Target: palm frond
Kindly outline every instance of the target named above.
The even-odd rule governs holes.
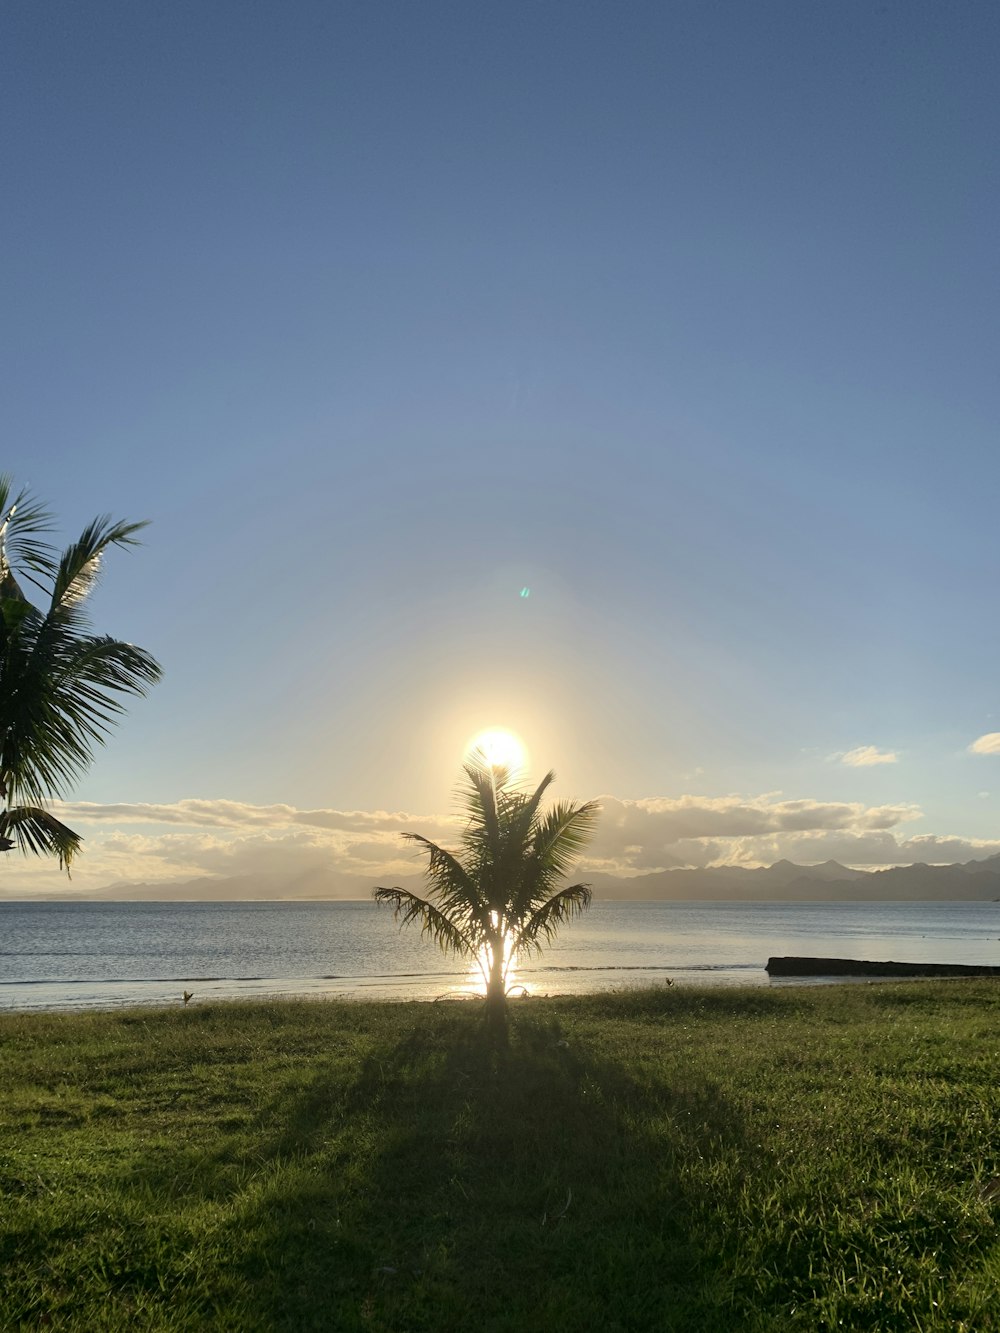
[[[54,855],[58,858],[60,867],[69,871],[70,864],[82,845],[82,838],[41,806],[16,806],[10,809],[0,811],[0,847],[7,839],[26,853]]]
[[[160,676],[159,664],[144,650],[107,636],[79,636],[59,609],[44,616],[31,606],[19,607],[19,620],[0,658],[0,673],[4,686],[0,701],[0,773],[8,775],[8,784],[19,797],[38,802],[59,794],[90,765],[95,745],[102,744],[125,707],[118,695],[142,695]],[[3,625],[13,616],[10,602],[4,605]]]
[[[510,956],[539,952],[545,943],[552,939],[560,926],[586,910],[592,902],[592,888],[586,884],[577,884],[568,887],[553,895],[533,911],[523,924],[510,945]]]
[[[403,838],[422,847],[428,856],[427,877],[438,900],[437,905],[442,911],[470,924],[475,921],[482,925],[487,907],[476,879],[466,869],[455,855],[418,833],[402,833]]]
[[[11,477],[0,473],[0,578],[16,566],[27,571],[49,576],[54,572],[55,565],[51,544],[39,538],[44,534],[52,531],[54,526],[51,514],[24,488],[15,494]]]
[[[402,928],[414,921],[420,921],[422,936],[428,936],[446,953],[453,953],[460,956],[475,956],[475,947],[456,923],[431,902],[409,891],[398,887],[376,887],[373,892],[376,903],[393,907],[393,915]]]
[[[526,820],[528,826],[533,825],[543,796],[549,787],[555,780],[556,775],[554,770],[550,770],[539,783],[535,790],[524,803],[520,816]]]
[[[37,615],[37,611],[24,596],[13,577],[9,572],[0,581],[0,656],[5,656],[7,647],[23,625],[25,619],[33,612]]]
[[[555,778],[554,771],[549,771],[532,794],[515,793],[506,801],[503,813],[503,829],[502,850],[493,867],[495,897],[502,897],[504,906],[519,903],[524,893],[525,879],[532,871],[532,852],[538,821],[538,811],[543,795]],[[495,902],[498,911],[502,904]]]
[[[107,516],[101,516],[87,525],[80,537],[65,550],[59,560],[52,588],[52,607],[72,607],[83,601],[95,586],[103,557],[109,545],[128,546],[139,544],[136,534],[146,526],[145,522],[114,522]]]
[[[521,874],[511,890],[511,900],[514,918],[520,922],[527,920],[533,912],[553,895],[579,853],[590,839],[599,810],[595,802],[579,806],[564,803],[553,806],[542,818],[535,821],[529,847],[525,849]]]
[[[578,806],[563,802],[553,806],[539,823],[537,828],[534,851],[539,860],[558,874],[566,873],[570,866],[591,839],[595,830],[600,808],[597,802],[591,801]]]
[[[143,649],[110,636],[86,636],[67,648],[61,680],[103,695],[108,691],[137,695],[142,695],[161,678],[162,670],[155,658]],[[107,700],[105,706],[116,711],[122,711],[122,705],[113,700]]]
[[[483,751],[475,751],[463,768],[469,783],[462,793],[467,822],[466,832],[464,840],[468,846],[488,848],[490,853],[495,856],[500,846],[500,813],[498,807],[498,795],[502,795],[510,783],[510,776],[504,767],[490,765]]]
[[[459,888],[473,896],[477,893],[475,884],[455,854],[448,851],[424,836],[413,832],[404,832],[401,836],[406,840],[417,844],[424,849],[428,856],[428,875],[436,884],[440,884],[443,888]]]
[[[160,667],[151,655],[129,643],[88,633],[82,605],[96,579],[102,556],[109,546],[132,546],[144,524],[95,519],[58,559],[44,535],[53,529],[50,515],[23,490],[14,496],[10,477],[0,475],[0,796],[11,807],[0,811],[0,848],[55,855],[67,871],[82,839],[45,809],[45,800],[57,795],[89,766],[96,745],[102,743],[124,708],[121,696],[143,694],[160,676]],[[22,591],[21,578],[31,582],[50,598],[47,613],[33,604]]]
[[[467,814],[467,823],[463,838],[465,861],[480,887],[482,897],[491,914],[506,924],[509,904],[517,895],[529,851],[538,805],[555,774],[549,773],[529,797],[504,766],[490,764],[482,751],[475,751],[464,768],[468,783],[463,792]]]

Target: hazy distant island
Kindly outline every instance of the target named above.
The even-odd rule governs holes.
[[[676,868],[632,877],[618,877],[597,871],[580,875],[592,884],[597,901],[774,901],[797,902],[832,901],[1000,901],[1000,854],[985,859],[947,865],[916,864],[872,871],[850,868],[832,860],[815,865],[798,865],[784,859],[768,867],[748,868],[729,866],[701,869]],[[316,868],[284,878],[273,873],[227,877],[200,877],[184,881],[120,882],[83,894],[68,888],[58,899],[190,901],[368,899],[376,878],[346,874],[330,869]],[[417,876],[393,878],[404,887],[418,887],[422,880]],[[13,889],[9,897],[27,898]]]

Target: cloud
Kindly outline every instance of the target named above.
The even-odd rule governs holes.
[[[618,873],[640,873],[683,865],[695,866],[752,860],[756,863],[781,859],[804,838],[817,839],[819,835],[845,834],[851,837],[886,832],[922,816],[919,808],[908,804],[872,806],[856,803],[781,799],[780,793],[755,796],[652,798],[625,801],[611,796],[600,797],[602,812],[595,839],[588,853],[587,864],[615,865]],[[822,847],[809,860],[828,859]]]
[[[858,746],[847,752],[840,753],[831,757],[846,765],[853,767],[865,767],[884,764],[894,764],[898,762],[898,755],[894,752],[879,751],[874,745]]]
[[[164,804],[55,802],[52,811],[84,836],[83,852],[74,865],[71,883],[49,860],[12,854],[3,863],[2,897],[45,891],[61,893],[105,889],[109,884],[177,882],[204,877],[229,878],[246,876],[273,883],[273,896],[295,896],[300,892],[363,895],[377,882],[420,874],[421,865],[414,849],[399,837],[403,830],[418,830],[433,840],[451,846],[459,840],[460,820],[453,816],[417,815],[405,812],[299,809],[289,805],[258,806],[227,800],[188,799]],[[312,877],[308,891],[301,888],[302,879]]]
[[[716,856],[703,860],[690,859],[691,865],[743,865],[748,867],[773,864],[777,860],[786,859],[798,864],[814,864],[828,860],[860,868],[878,868],[922,862],[940,864],[978,860],[1000,853],[1000,840],[969,839],[928,834],[901,839],[890,831],[845,831],[820,831],[737,840],[723,847],[715,847]]]
[[[55,811],[85,835],[85,845],[69,884],[50,861],[11,854],[4,867],[3,896],[16,897],[30,893],[103,891],[110,885],[167,884],[218,878],[263,896],[365,896],[376,883],[414,882],[423,871],[424,857],[398,836],[405,830],[418,831],[449,848],[458,846],[462,824],[459,816],[295,808],[289,805],[258,806],[227,800],[187,799],[168,804],[63,803]],[[650,797],[632,801],[605,795],[595,838],[581,862],[580,878],[598,872],[623,877],[681,867],[770,864],[785,857],[800,864],[833,859],[856,866],[887,866],[915,861],[942,862],[972,860],[1000,852],[1000,843],[932,835],[907,835],[905,825],[922,817],[919,808],[908,803],[875,805],[787,797],[775,792],[754,795]]]
[[[1000,754],[1000,732],[993,732],[982,735],[968,747],[969,753],[991,755]]]
[[[323,828],[345,830],[381,828],[395,830],[417,821],[448,824],[450,820],[398,812],[372,811],[302,810],[283,804],[260,806],[220,799],[186,799],[168,804],[125,803],[101,804],[86,802],[55,802],[52,807],[59,817],[71,822],[111,822],[117,824],[172,824],[226,828],[307,825]]]

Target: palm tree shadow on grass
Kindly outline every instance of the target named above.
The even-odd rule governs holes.
[[[321,1072],[306,1090],[269,1108],[274,1135],[264,1155],[295,1164],[241,1228],[259,1241],[245,1272],[261,1329],[567,1329],[596,1324],[605,1329],[723,1328],[714,1316],[728,1298],[718,1276],[726,1199],[717,1200],[718,1227],[705,1229],[705,1199],[688,1197],[686,1163],[719,1155],[736,1142],[743,1162],[756,1153],[732,1107],[710,1085],[682,1091],[657,1082],[640,1083],[619,1063],[600,1063],[570,1048],[557,1022],[520,1018],[509,1050],[490,1048],[475,1025],[452,1016],[438,1029],[415,1028],[402,1036],[389,1057],[367,1060],[349,1088]]]

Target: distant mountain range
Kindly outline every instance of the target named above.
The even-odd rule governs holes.
[[[1000,902],[1000,854],[986,859],[951,865],[916,864],[876,871],[855,870],[832,860],[818,865],[796,865],[784,859],[769,867],[750,869],[729,866],[709,869],[674,869],[624,879],[596,872],[584,877],[593,885],[596,899],[611,900],[735,901],[964,900]],[[317,869],[285,879],[269,874],[146,883],[118,882],[100,891],[81,895],[69,890],[60,898],[97,898],[103,900],[186,900],[367,899],[375,882],[394,884],[420,891],[421,876],[353,876],[327,869]]]
[[[917,900],[975,900],[1000,901],[1000,854],[983,860],[949,865],[930,865],[922,863],[875,871],[856,870],[831,860],[818,865],[803,866],[784,860],[763,868],[722,867],[709,869],[674,869],[626,879],[596,874],[589,876],[597,896],[614,899],[770,901]]]

